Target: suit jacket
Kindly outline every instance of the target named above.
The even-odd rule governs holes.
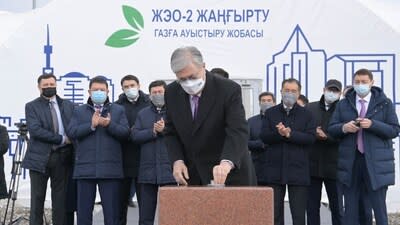
[[[193,121],[190,103],[189,96],[181,87],[178,83],[174,82],[168,85],[165,96],[167,111],[167,115],[165,133],[165,139],[170,159],[172,163],[178,160],[184,160],[189,170],[189,177],[194,174],[198,174],[202,184],[209,184],[213,178],[212,171],[213,167],[219,164],[222,159],[230,160],[234,164],[235,168],[229,173],[226,183],[228,185],[252,185],[256,183],[254,168],[247,148],[248,130],[244,108],[242,104],[241,89],[239,85],[232,81],[224,78],[219,77],[207,72],[205,86],[200,96],[197,118]],[[189,178],[189,184],[197,184],[192,182]]]
[[[26,104],[25,109],[26,122],[30,137],[25,157],[22,163],[22,167],[39,172],[45,173],[47,164],[53,145],[57,145],[61,143],[63,138],[62,135],[56,134],[53,130],[53,126],[51,114],[49,106],[49,101],[43,97],[39,97],[34,100]],[[57,96],[57,102],[61,115],[63,125],[66,132],[66,129],[72,116],[74,108],[74,104],[68,100],[62,99]],[[73,149],[72,145],[67,145],[61,149],[57,149],[57,151],[62,151],[67,154],[63,154],[63,162],[59,162],[71,164],[72,160],[72,153]]]
[[[262,183],[266,183],[267,181],[265,177],[264,167],[267,162],[267,158],[266,155],[268,150],[267,149],[267,145],[264,144],[260,138],[261,129],[262,125],[262,120],[263,120],[265,116],[261,114],[258,114],[248,119],[249,133],[248,147],[251,153],[252,160],[255,168],[258,184]]]
[[[110,114],[111,121],[107,127],[98,126],[94,130],[91,128],[93,115],[95,110],[89,98],[88,104],[84,104],[76,108],[74,112],[67,130],[68,136],[76,140],[77,144],[73,177],[76,179],[108,179],[123,178],[122,155],[121,142],[127,139],[129,134],[129,127],[125,112],[123,107],[117,104],[111,104],[107,102],[103,105],[102,115]]]
[[[124,177],[137,178],[138,174],[140,159],[140,145],[133,143],[130,138],[121,142],[122,146],[122,157],[123,161]],[[135,103],[130,102],[127,98],[123,92],[119,97],[119,98],[115,103],[120,105],[124,107],[126,116],[131,129],[134,126],[138,112],[144,108],[150,105],[150,100],[148,95],[139,90],[139,97]]]
[[[267,110],[266,111],[262,126],[260,137],[263,142],[268,145],[268,149],[266,152],[266,161],[263,174],[268,184],[273,184],[306,185],[310,185],[309,158],[309,148],[315,142],[316,123],[311,113],[305,108],[295,104],[288,114],[287,114],[282,103]],[[288,138],[281,136],[277,130],[276,125],[281,122],[291,129],[290,137]]]

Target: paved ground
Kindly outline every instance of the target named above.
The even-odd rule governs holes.
[[[130,207],[128,211],[128,225],[134,225],[138,224],[138,208],[132,208]],[[330,212],[328,208],[323,205],[321,207],[321,225],[331,225],[330,218]],[[103,225],[103,217],[101,207],[100,205],[96,205],[95,207],[93,221],[94,219],[94,225]],[[290,215],[290,211],[288,203],[286,203],[285,206],[285,224],[288,225],[292,224],[291,216]],[[159,223],[154,223],[157,224]]]

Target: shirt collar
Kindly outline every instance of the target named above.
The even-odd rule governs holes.
[[[371,91],[363,98],[359,97],[356,93],[356,103],[358,103],[360,99],[362,99],[366,101],[364,102],[368,104],[370,102],[371,96]]]
[[[284,109],[286,110],[287,109],[291,110],[293,107],[292,105],[292,107],[286,106],[283,102],[282,104]]]
[[[138,96],[134,99],[132,99],[132,100],[127,97],[126,97],[128,101],[132,103],[136,103],[137,101],[140,96],[140,94],[138,94]]]
[[[50,98],[49,101],[55,104],[57,104],[57,101],[56,96],[54,96]]]

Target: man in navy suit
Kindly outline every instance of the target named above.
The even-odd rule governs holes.
[[[373,209],[377,225],[388,225],[387,211],[386,206],[386,194],[388,186],[394,184],[395,178],[394,157],[393,144],[392,139],[399,135],[400,128],[397,116],[391,100],[387,98],[383,91],[378,87],[373,86],[374,82],[372,73],[366,69],[359,69],[353,77],[353,88],[346,93],[346,97],[337,104],[329,125],[328,132],[334,137],[340,139],[337,178],[339,182],[343,184],[345,207],[344,219],[343,224],[358,224],[359,203],[360,195],[364,189]]]
[[[129,135],[129,127],[125,112],[123,107],[117,104],[110,104],[108,97],[108,85],[106,77],[98,76],[91,79],[89,86],[89,91],[90,97],[87,103],[80,106],[75,110],[68,128],[67,133],[77,141],[77,145],[74,172],[74,177],[77,181],[78,190],[77,219],[78,225],[92,225],[92,216],[96,192],[96,187],[98,185],[102,203],[105,225],[119,225],[120,201],[120,197],[119,193],[121,180],[123,177],[121,141],[126,140]]]
[[[51,74],[43,74],[37,79],[39,92],[41,96],[26,104],[25,109],[26,122],[30,137],[27,152],[21,166],[29,170],[31,189],[31,200],[30,225],[43,225],[43,211],[48,179],[51,181],[52,217],[53,224],[60,225],[64,223],[66,211],[66,188],[70,169],[72,165],[72,154],[73,148],[70,140],[65,131],[74,110],[74,104],[67,100],[61,98],[57,95],[56,88],[56,77]]]

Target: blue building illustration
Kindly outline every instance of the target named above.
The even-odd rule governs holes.
[[[314,49],[298,24],[281,51],[273,54],[272,61],[266,65],[266,89],[275,93],[279,93],[281,82],[287,78],[294,78],[299,80],[302,85],[302,93],[312,99],[318,99],[321,94],[322,89],[325,82],[330,79],[338,79],[345,85],[350,85],[352,82],[352,76],[357,69],[364,68],[369,68],[374,74],[375,85],[384,89],[386,94],[392,99],[395,104],[399,104],[396,94],[396,89],[399,85],[396,86],[395,67],[395,54],[388,53],[354,54],[336,54],[328,58],[325,49]]]
[[[319,99],[323,87],[327,80],[332,79],[340,80],[344,86],[352,84],[352,76],[358,69],[365,68],[369,69],[374,75],[374,85],[382,88],[389,98],[391,98],[396,108],[396,112],[400,112],[400,95],[396,90],[400,88],[400,82],[396,81],[396,55],[392,53],[376,53],[354,54],[349,53],[343,54],[336,54],[328,58],[325,50],[313,48],[299,25],[297,25],[291,34],[288,40],[281,51],[273,54],[272,61],[266,65],[266,89],[276,94],[280,92],[280,86],[282,81],[287,78],[294,78],[299,80],[302,85],[302,93],[312,100]],[[400,141],[398,137],[395,141],[399,150],[400,148]]]
[[[73,102],[79,104],[85,104],[89,96],[88,90],[91,77],[79,72],[70,72],[57,78],[57,91],[58,95],[65,99],[71,100]],[[6,126],[8,131],[10,143],[9,144],[8,156],[10,157],[14,156],[17,143],[18,139],[18,128],[14,126],[14,122],[15,123],[25,122],[25,118],[18,119],[14,119],[10,116],[0,116],[0,123]],[[45,61],[45,65],[42,69],[42,74],[54,74],[54,69],[51,65],[51,55],[53,52],[53,47],[50,42],[50,36],[49,25],[47,25],[46,43],[44,46]],[[109,87],[109,93],[110,101],[114,101],[114,85],[111,79],[107,78],[108,83]],[[23,179],[25,179],[27,170],[23,169],[22,174]]]
[[[62,76],[60,76],[57,80],[58,91],[58,95],[73,102],[78,104],[82,104],[86,103],[86,102],[89,97],[89,95],[87,91],[89,87],[90,78],[91,77],[79,72],[70,72]],[[43,74],[54,74],[54,69],[51,65],[51,55],[53,52],[53,47],[50,43],[49,25],[47,25],[47,36],[46,45],[44,45],[45,61],[45,67],[43,67]],[[114,101],[115,96],[114,95],[114,85],[111,79],[107,78],[110,94],[109,93],[110,101]]]

